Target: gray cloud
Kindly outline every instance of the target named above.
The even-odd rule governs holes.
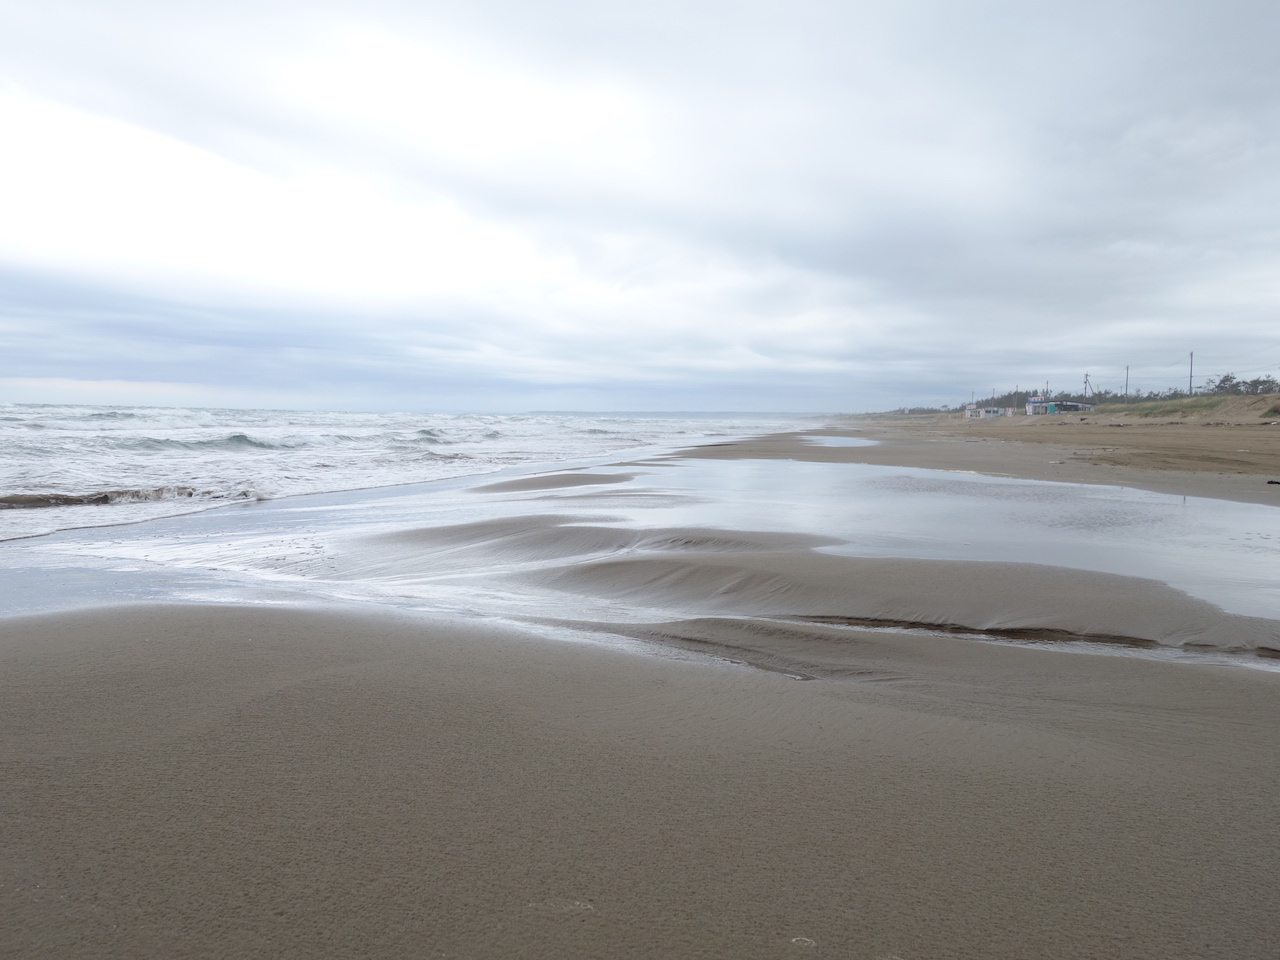
[[[12,376],[179,380],[240,386],[266,378],[306,399],[324,382],[360,405],[558,406],[574,398],[603,407],[854,409],[965,398],[970,390],[1048,379],[1065,384],[1134,367],[1150,387],[1180,383],[1182,357],[1194,349],[1206,374],[1279,365],[1274,267],[1280,248],[1280,71],[1272,47],[1280,10],[1263,3],[1120,2],[1040,5],[1006,2],[604,4],[473,2],[469,4],[65,4],[10,12],[0,36],[8,76],[25,91],[152,130],[276,177],[336,168],[409,197],[441,197],[571,263],[586,292],[502,295],[487,287],[395,305],[256,297],[252,290],[178,292],[158,268],[156,286],[12,265],[1,332]],[[327,112],[281,85],[281,70],[353,29],[458,52],[459,62],[636,104],[636,117],[614,130],[605,117],[584,142],[618,163],[577,163],[552,129],[544,161],[534,134],[508,162],[471,160],[413,126],[414,90],[406,92],[404,125],[377,123],[378,109]]]

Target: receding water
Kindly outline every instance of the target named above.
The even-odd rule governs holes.
[[[862,447],[876,445],[877,441],[859,437],[815,435],[811,435],[802,439],[813,445],[831,447]]]
[[[1166,495],[1124,488],[1030,481],[901,467],[766,460],[658,460],[624,468],[595,463],[590,472],[623,482],[496,494],[476,490],[495,479],[471,477],[377,490],[307,496],[230,506],[195,515],[122,526],[79,530],[0,545],[0,564],[12,571],[0,586],[4,610],[15,613],[130,599],[223,599],[235,601],[321,597],[446,606],[474,613],[527,607],[541,613],[560,601],[477,586],[475,557],[462,570],[409,558],[370,564],[367,575],[343,560],[369,535],[526,516],[630,530],[677,527],[810,534],[839,541],[821,550],[851,556],[1029,563],[1156,579],[1232,613],[1280,620],[1280,512],[1273,507]],[[490,568],[508,570],[549,561],[494,556]]]
[[[1167,495],[1129,488],[1035,481],[902,467],[765,460],[724,461],[696,460],[644,478],[654,490],[677,499],[664,504],[657,498],[625,523],[648,526],[694,525],[719,528],[801,532],[841,539],[844,544],[819,549],[851,556],[1030,563],[1154,579],[1237,614],[1280,619],[1280,509],[1263,505]]]

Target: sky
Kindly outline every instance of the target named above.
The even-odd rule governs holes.
[[[1106,0],[786,0],[470,0],[459,2],[0,0],[0,401],[419,411],[654,410],[854,412],[962,402],[1011,389],[1122,389],[1185,387],[1192,352],[1196,383],[1213,374],[1280,375],[1280,7],[1274,0]]]

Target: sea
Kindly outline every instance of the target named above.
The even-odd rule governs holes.
[[[408,484],[498,472],[517,465],[552,464],[648,448],[674,448],[800,427],[815,420],[787,415],[708,414],[534,414],[512,415],[330,412],[121,406],[0,404],[0,540],[37,536],[67,529],[135,522],[195,512],[226,504]]]

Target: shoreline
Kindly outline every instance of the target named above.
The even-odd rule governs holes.
[[[1269,423],[1247,424],[1169,420],[1138,424],[1116,417],[1098,418],[1087,425],[1057,417],[972,421],[939,416],[927,418],[874,414],[838,417],[815,416],[813,429],[758,435],[676,449],[670,447],[622,450],[591,457],[522,464],[456,476],[291,494],[258,500],[271,502],[298,498],[396,490],[428,484],[471,481],[485,476],[538,475],[593,466],[624,464],[646,459],[734,459],[749,457],[901,466],[1043,481],[1128,487],[1160,493],[1280,506],[1280,484],[1268,489],[1265,479],[1280,479],[1280,428],[1267,435],[1245,428],[1268,427]],[[134,525],[242,506],[254,500],[237,498],[201,502],[178,512],[120,520],[86,523],[0,538],[0,543],[37,538],[70,531]],[[1249,458],[1224,459],[1222,436],[1208,445],[1179,436],[1177,443],[1152,442],[1153,434],[1166,433],[1164,427],[1209,427],[1251,442],[1260,449]],[[795,442],[808,437],[866,437],[876,445],[863,447],[823,447]],[[1137,426],[1122,436],[1098,429],[1118,425]],[[1192,469],[1215,457],[1226,470]],[[1147,469],[1138,464],[1164,458],[1167,469]],[[1081,443],[1063,443],[1059,437],[1066,431]]]
[[[0,619],[0,953],[38,960],[158,957],[618,958],[1059,960],[1078,956],[1271,960],[1280,894],[1280,768],[1271,760],[1280,731],[1280,672],[1091,655],[884,628],[886,621],[1146,637],[1188,631],[1267,638],[1275,622],[1229,614],[1153,580],[1027,564],[855,557],[818,551],[831,540],[811,533],[615,522],[630,497],[701,513],[695,497],[640,475],[675,457],[850,462],[914,458],[932,469],[963,454],[1004,470],[1032,469],[1039,449],[882,429],[880,446],[820,447],[797,438],[862,431],[846,424],[637,460],[479,480],[438,516],[407,506],[394,529],[360,528],[319,559],[330,578],[445,578],[478,606],[464,617],[369,602],[137,603]],[[505,613],[486,591],[526,589],[550,600],[561,620]],[[155,556],[184,556],[207,537],[238,528],[201,521]],[[297,541],[278,506],[250,512],[268,543]],[[680,612],[660,622],[606,616],[632,603]]]
[[[159,512],[122,519],[112,519],[84,522],[80,518],[74,523],[35,532],[7,533],[0,534],[0,543],[48,536],[69,531],[140,524],[187,516],[259,502],[278,502],[297,498],[320,497],[364,493],[375,494],[430,485],[473,482],[485,477],[520,476],[550,471],[579,469],[581,465],[593,466],[612,463],[617,459],[639,456],[659,456],[671,451],[673,444],[665,442],[656,444],[647,443],[599,453],[553,456],[546,460],[531,460],[508,464],[482,463],[473,472],[368,484],[290,492],[276,495],[261,494],[200,498],[184,497],[125,499],[103,503],[87,503],[70,506],[58,504],[0,508],[0,517],[15,511],[25,515],[72,510],[116,510],[155,505]],[[744,433],[729,442],[739,442],[755,435]],[[103,496],[115,496],[123,491],[111,491]],[[28,499],[39,499],[39,495],[21,495]]]
[[[617,624],[705,616],[830,618],[907,628],[922,626],[1030,640],[1053,636],[1268,654],[1280,650],[1280,595],[1246,557],[1276,552],[1258,507],[1183,505],[1175,512],[1154,498],[1062,491],[1053,498],[1000,478],[1036,479],[1021,445],[1003,442],[982,453],[984,472],[961,470],[966,479],[946,480],[956,454],[980,445],[893,435],[883,426],[875,444],[822,444],[821,439],[850,437],[850,428],[832,427],[737,440],[617,462],[603,456],[574,464],[523,465],[512,475],[483,474],[422,484],[298,497],[156,521],[144,538],[115,536],[119,526],[56,534],[55,541],[10,547],[19,562],[62,568],[77,551],[96,558],[120,602],[153,598],[189,596],[223,568],[243,590],[292,593],[295,602],[346,598],[403,606],[420,594],[426,609],[443,604],[533,622],[562,595],[589,625],[611,604],[630,610]],[[1219,564],[1209,577],[1150,548],[1133,550],[1123,534],[1129,527],[1178,553],[1188,550],[1183,515],[1204,528],[1195,564]],[[830,469],[841,464],[919,464],[929,476]],[[31,577],[16,568],[14,611],[58,610],[23,602]],[[1245,554],[1214,541],[1214,530],[1245,546]],[[1098,547],[1116,559],[1095,563]],[[1205,504],[1241,501],[1211,497]],[[468,590],[487,600],[468,602]]]
[[[1280,428],[1189,425],[1175,420],[1165,424],[1144,424],[1127,430],[1111,429],[1109,424],[1074,423],[1053,418],[1008,417],[1008,422],[933,419],[925,422],[879,417],[832,420],[825,429],[776,434],[747,441],[733,449],[712,445],[682,449],[671,456],[704,459],[751,457],[870,464],[943,470],[1031,480],[1126,487],[1164,494],[1280,506],[1280,484],[1266,484],[1268,479],[1280,480]],[[859,436],[875,441],[875,446],[828,447],[798,443],[801,436]],[[1246,460],[1230,461],[1224,448],[1245,442],[1258,449]],[[1152,462],[1163,462],[1166,469],[1151,469]],[[1027,423],[1050,418],[1052,424]]]

